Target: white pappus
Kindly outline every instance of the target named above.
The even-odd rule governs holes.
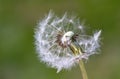
[[[49,13],[44,19],[40,21],[35,29],[35,36],[34,34],[35,39],[35,43],[37,52],[39,57],[41,61],[46,63],[49,66],[57,69],[57,72],[61,71],[63,69],[69,69],[79,63],[75,60],[77,59],[81,60],[82,59],[88,59],[88,57],[92,55],[97,53],[99,51],[100,47],[100,40],[101,30],[100,30],[96,32],[91,36],[84,33],[83,34],[84,29],[82,28],[84,28],[80,23],[79,19],[77,19],[73,17],[68,17],[66,13],[62,18],[61,16],[61,18],[54,15],[54,13],[50,11]],[[74,41],[81,47],[84,54],[80,55],[74,55],[68,46]]]

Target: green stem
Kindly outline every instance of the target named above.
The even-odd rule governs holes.
[[[87,73],[85,68],[84,63],[81,59],[79,62],[79,64],[81,71],[83,79],[88,79]]]
[[[71,51],[75,54],[73,55],[78,55],[78,54],[82,55],[81,48],[79,46],[72,43],[70,46]],[[83,60],[81,60],[83,59],[79,60],[79,64],[81,71],[83,79],[88,79],[87,73],[85,68]]]

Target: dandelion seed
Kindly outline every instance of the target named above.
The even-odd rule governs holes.
[[[54,13],[50,12],[44,19],[40,21],[35,31],[35,43],[38,54],[41,61],[46,63],[49,66],[57,69],[57,72],[59,72],[63,69],[69,69],[79,63],[78,62],[78,61],[84,59],[88,59],[88,57],[92,55],[97,53],[100,47],[99,42],[100,44],[100,38],[101,30],[93,34],[93,36],[90,36],[82,33],[83,31],[83,26],[81,25],[80,24],[79,20],[72,17],[68,17],[66,13],[62,18],[61,16],[61,18],[54,15]],[[81,51],[84,54],[80,54]],[[74,53],[77,52],[77,54]],[[82,34],[84,35],[81,35]]]

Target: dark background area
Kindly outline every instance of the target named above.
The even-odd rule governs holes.
[[[64,70],[57,74],[55,69],[54,69],[48,67],[43,63],[41,63],[37,57],[34,44],[34,29],[40,19],[42,19],[49,11],[51,8],[58,16],[62,16],[65,12],[68,12],[68,14],[74,14],[80,17],[81,21],[85,19],[85,25],[89,27],[91,32],[95,31],[95,29],[102,29],[102,41],[101,50],[100,54],[92,56],[90,58],[85,65],[86,65],[87,72],[89,77],[89,79],[120,79],[120,26],[120,1],[118,0],[0,0],[0,79],[82,79],[81,74],[79,67],[72,68],[72,69],[68,71]]]

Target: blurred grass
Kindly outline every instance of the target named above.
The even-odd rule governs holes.
[[[44,64],[39,62],[39,60],[37,57],[34,46],[34,39],[33,37],[34,33],[34,29],[39,19],[43,18],[46,13],[51,9],[57,14],[63,16],[64,12],[68,11],[68,14],[76,13],[81,20],[86,20],[85,25],[87,25],[90,29],[88,30],[101,29],[102,29],[102,46],[101,53],[98,55],[92,56],[86,64],[86,66],[88,73],[89,79],[120,79],[120,62],[119,64],[120,56],[120,35],[119,37],[120,31],[119,32],[120,26],[120,1],[118,0],[0,0],[0,79],[79,79],[81,78],[80,71],[78,67],[73,68],[69,71],[64,71],[64,70],[58,74],[56,74],[56,70],[48,67]]]

